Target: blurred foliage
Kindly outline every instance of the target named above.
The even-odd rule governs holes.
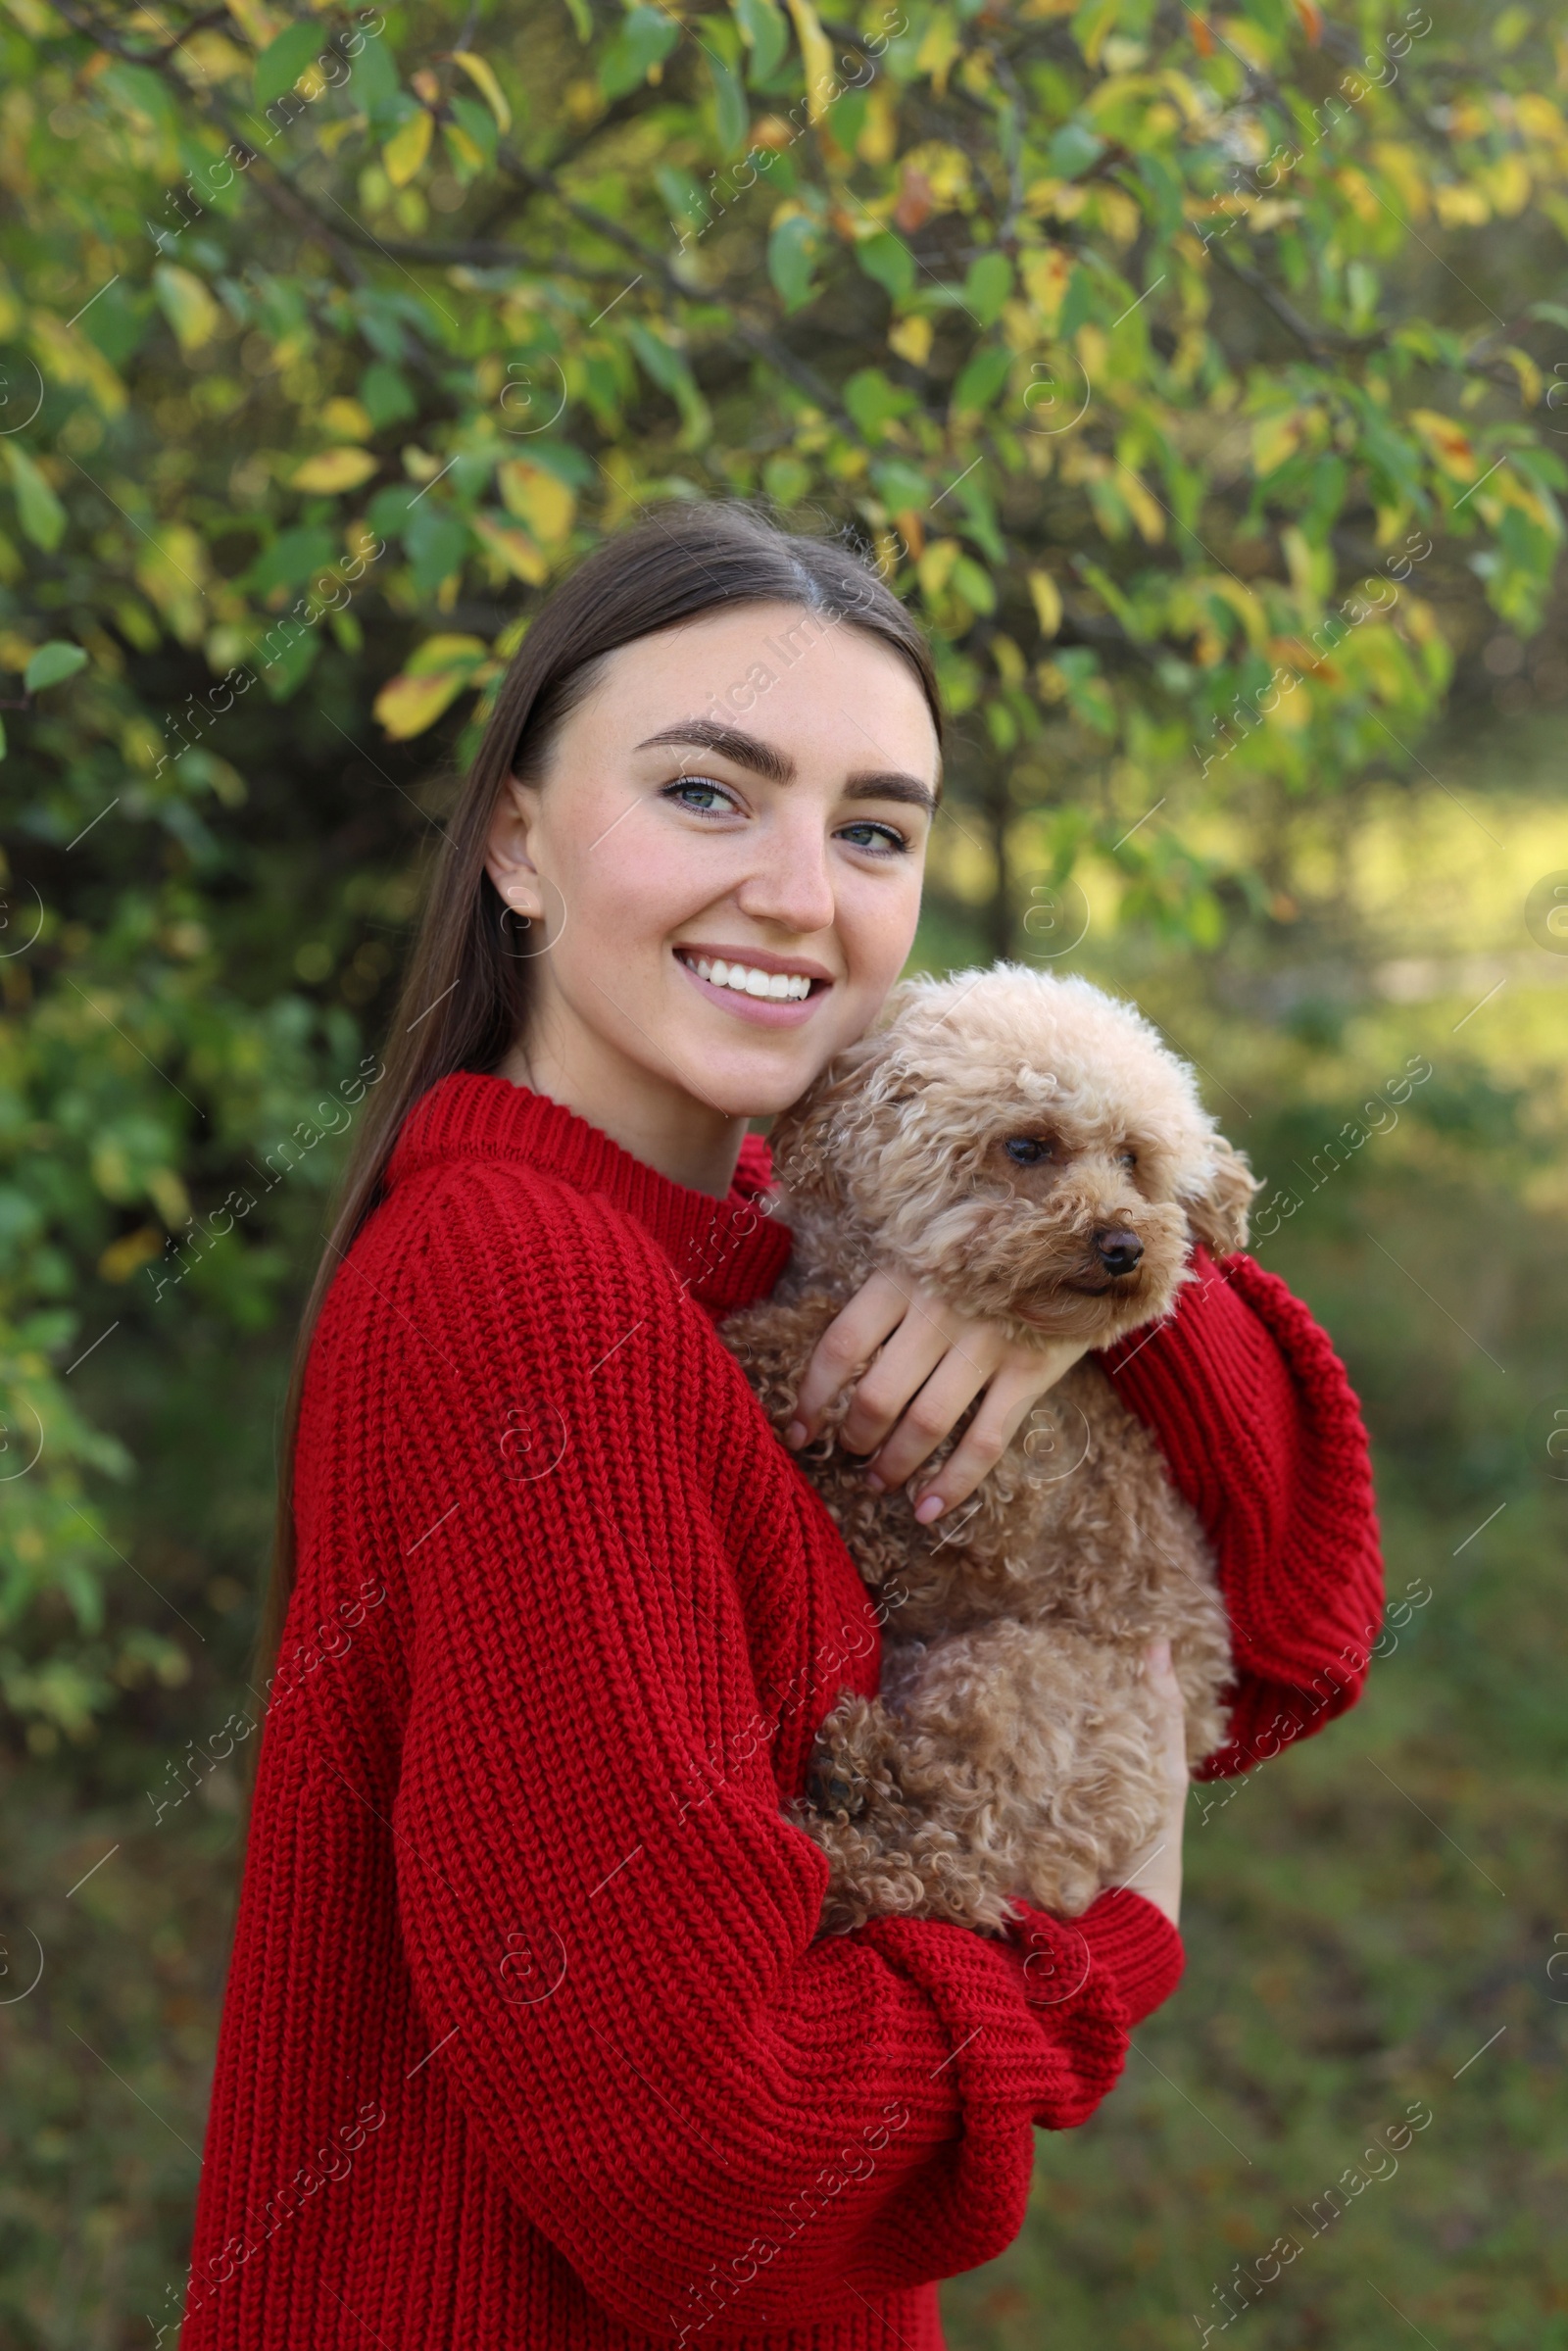
[[[226,1930],[245,1679],[289,1328],[416,909],[427,850],[505,663],[554,578],[639,508],[713,492],[755,496],[801,528],[847,528],[930,630],[956,723],[919,954],[930,964],[1019,952],[1127,988],[1160,1019],[1289,1212],[1258,1245],[1327,1317],[1373,1413],[1396,1590],[1426,1576],[1436,1594],[1366,1707],[1193,1834],[1195,1970],[1141,2040],[1161,2068],[1043,2157],[1038,2209],[1008,2266],[948,2289],[956,2351],[1022,2341],[1169,2343],[1337,2168],[1390,2090],[1431,2096],[1438,2122],[1405,2172],[1247,2319],[1260,2345],[1401,2341],[1357,2258],[1432,2339],[1559,2344],[1568,2288],[1518,2256],[1559,2167],[1512,2050],[1547,2054],[1539,2018],[1449,2091],[1440,2073],[1545,1983],[1539,1887],[1562,1884],[1561,1835],[1541,1788],[1563,1758],[1546,1665],[1557,1494],[1539,1484],[1568,1217],[1559,955],[1522,917],[1532,888],[1568,864],[1555,748],[1519,714],[1568,696],[1557,576],[1568,418],[1568,41],[1546,9],[1264,0],[1216,16],[1143,0],[867,0],[842,22],[809,0],[284,10],[265,0],[177,9],[7,0],[0,21],[0,1712],[10,1807],[0,2022],[15,2085],[0,2200],[0,2339],[29,2346],[146,2343],[181,2267]],[[1394,1129],[1329,1152],[1413,1054],[1432,1065]],[[1447,1828],[1516,1895],[1484,1929]],[[1440,1587],[1436,1566],[1500,1499],[1507,1512]],[[1252,2162],[1196,2136],[1192,2096]]]
[[[915,0],[841,24],[804,0],[663,6],[282,11],[263,0],[186,13],[6,0],[0,171],[17,214],[0,289],[0,661],[10,674],[0,1109],[0,1408],[13,1483],[0,1549],[0,1696],[43,1742],[79,1739],[139,1674],[179,1674],[178,1644],[105,1610],[117,1557],[100,1496],[131,1465],[75,1402],[98,1358],[202,1299],[242,1335],[267,1325],[304,1249],[366,1014],[397,965],[440,792],[428,771],[468,755],[501,670],[555,574],[639,505],[720,490],[760,497],[800,521],[847,525],[929,625],[958,727],[952,817],[933,855],[933,904],[986,908],[983,947],[1067,948],[1095,892],[1127,925],[1201,951],[1292,915],[1293,831],[1325,817],[1350,827],[1370,789],[1421,773],[1413,740],[1442,706],[1455,659],[1499,626],[1527,639],[1544,611],[1559,544],[1568,308],[1552,298],[1568,218],[1568,44],[1532,14],[1361,7],[1352,31],[1291,0],[1209,18],[1134,0]]]

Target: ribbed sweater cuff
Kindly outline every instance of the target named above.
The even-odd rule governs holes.
[[[1123,1887],[1104,1890],[1078,1920],[1060,1920],[1018,1898],[1019,1916],[1008,1929],[1008,1937],[1025,1958],[1025,1995],[1033,2006],[1064,2005],[1087,1988],[1090,1975],[1098,1975],[1102,1993],[1108,1988],[1122,2007],[1128,2030],[1141,2023],[1174,1991],[1184,1972],[1185,1954],[1180,1935],[1162,1911],[1144,1896]]]

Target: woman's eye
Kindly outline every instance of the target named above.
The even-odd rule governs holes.
[[[865,820],[841,828],[841,837],[850,840],[852,846],[879,855],[898,855],[907,852],[910,846],[907,838],[891,825]]]
[[[1031,1165],[1047,1161],[1053,1156],[1053,1146],[1040,1138],[1024,1137],[1015,1137],[1007,1140],[1004,1147],[1008,1156],[1018,1165]]]
[[[681,777],[665,788],[662,796],[699,813],[732,812],[736,805],[734,797],[727,788],[711,779],[693,777]]]

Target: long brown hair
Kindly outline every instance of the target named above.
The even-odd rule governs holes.
[[[873,634],[906,659],[922,687],[941,745],[944,730],[940,692],[928,646],[914,619],[867,563],[844,543],[785,532],[750,504],[703,501],[665,507],[602,541],[543,601],[510,665],[433,867],[420,923],[383,1051],[384,1072],[370,1096],[338,1186],[320,1262],[304,1306],[283,1413],[272,1564],[253,1671],[253,1687],[263,1690],[277,1655],[294,1578],[293,1476],[304,1373],[313,1333],[329,1283],[378,1198],[385,1167],[408,1110],[452,1071],[496,1069],[521,1033],[528,1009],[527,959],[509,950],[502,920],[507,910],[484,866],[493,814],[508,777],[543,780],[563,722],[599,683],[609,656],[622,645],[716,610],[746,603],[782,602]]]

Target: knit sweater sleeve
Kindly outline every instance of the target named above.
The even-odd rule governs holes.
[[[1102,1359],[1122,1399],[1154,1432],[1176,1486],[1198,1514],[1213,1545],[1231,1620],[1236,1666],[1230,1740],[1195,1776],[1204,1780],[1241,1771],[1347,1709],[1361,1692],[1383,1607],[1383,1572],[1367,1438],[1356,1397],[1327,1335],[1279,1278],[1240,1251],[1215,1261],[1200,1248],[1171,1316],[1106,1350]]]
[[[662,2339],[862,2315],[866,2296],[946,2277],[996,2256],[1023,2224],[1035,2124],[1062,2128],[1086,2119],[1121,2073],[1129,2031],[1174,1987],[1182,1946],[1164,1915],[1135,1892],[1107,1892],[1071,1926],[1029,1910],[1009,1941],[932,1921],[876,1921],[851,1935],[817,1936],[827,1858],[782,1812],[761,1718],[732,1524],[752,1510],[769,1432],[740,1374],[656,1247],[601,1201],[468,1170],[430,1211],[386,1318],[375,1458],[386,1460],[398,1519],[421,1529],[403,1597],[410,1696],[393,1831],[405,1954],[440,2076],[513,2196],[611,2315]],[[788,1543],[790,1511],[817,1505],[777,1449],[769,1540]]]

